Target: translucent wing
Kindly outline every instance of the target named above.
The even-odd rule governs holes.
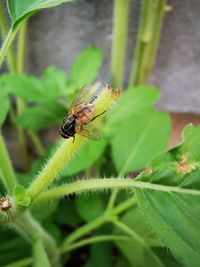
[[[95,127],[92,127],[89,131],[86,127],[84,128],[79,132],[76,133],[78,134],[88,138],[92,140],[96,140],[96,141],[102,138],[100,131]]]
[[[68,112],[69,115],[74,113],[77,106],[78,106],[82,103],[91,103],[97,98],[101,91],[103,87],[100,82],[98,82],[91,86],[89,86],[83,87],[73,100]]]

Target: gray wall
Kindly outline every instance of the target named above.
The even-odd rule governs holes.
[[[39,75],[46,66],[50,65],[54,65],[68,71],[71,64],[80,51],[84,48],[94,44],[100,47],[104,50],[104,60],[100,75],[101,80],[109,82],[110,78],[110,57],[112,37],[112,27],[113,1],[105,0],[100,1],[96,0],[76,0],[75,2],[62,5],[56,8],[42,11],[32,17],[29,23],[29,31],[28,35],[29,39],[27,59],[29,72]],[[157,105],[160,109],[178,112],[200,112],[200,25],[200,15],[199,17],[200,3],[198,0],[173,0],[167,2],[173,6],[173,12],[166,15],[156,64],[153,72],[150,78],[150,82],[161,87],[161,97]],[[127,52],[126,77],[128,77],[132,59],[138,25],[139,10],[140,0],[131,0]]]

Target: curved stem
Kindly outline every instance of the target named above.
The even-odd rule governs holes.
[[[112,241],[116,241],[116,240],[120,241],[120,240],[124,241],[128,241],[130,238],[128,236],[118,235],[99,235],[101,236],[96,236],[88,238],[85,239],[72,244],[73,245],[70,245],[61,250],[61,253],[69,252],[70,251],[81,247],[87,245],[98,242]]]
[[[9,49],[11,44],[15,37],[19,28],[19,24],[18,27],[14,28],[16,29],[11,28],[8,32],[2,46],[0,50],[0,69],[1,67],[3,62],[7,52],[8,52],[8,48]]]
[[[4,267],[23,267],[32,266],[33,260],[31,257],[30,258],[26,258],[12,263],[2,266]]]
[[[17,183],[17,180],[11,163],[8,152],[6,148],[6,146],[2,135],[0,133],[0,168],[4,179],[1,181],[3,182],[5,187],[9,193],[12,193],[14,187]]]
[[[146,251],[147,255],[150,254],[151,254],[152,258],[154,258],[154,261],[159,265],[157,266],[162,266],[164,267],[164,265],[159,258],[151,249],[139,235],[128,226],[125,224],[119,221],[115,221],[114,219],[113,224],[115,225],[124,232],[128,234],[128,235],[132,237],[132,239],[141,244]],[[145,254],[145,251],[144,252]]]
[[[73,242],[81,237],[87,233],[99,227],[105,223],[106,219],[107,218],[103,215],[83,226],[79,228],[67,237],[63,242],[59,250],[63,252],[67,250],[65,249],[68,248],[69,244],[73,243]]]
[[[46,151],[45,148],[42,143],[40,139],[38,134],[30,130],[29,132],[28,130],[29,137],[30,135],[31,140],[34,145],[36,149],[36,151],[38,155],[38,156],[43,157],[46,155]]]
[[[114,208],[112,213],[110,212],[111,213],[104,212],[106,213],[102,215],[91,222],[79,228],[74,232],[67,237],[63,242],[60,248],[61,251],[66,251],[70,244],[74,242],[76,240],[80,238],[86,234],[106,223],[110,221],[114,218],[116,219],[116,215],[123,212],[132,206],[137,205],[137,201],[136,198],[130,198],[119,205],[115,208]]]
[[[48,190],[42,194],[36,199],[35,198],[34,202],[40,202],[62,197],[62,196],[66,196],[71,194],[78,193],[85,191],[98,190],[113,189],[117,188],[118,189],[124,189],[133,188],[135,184],[135,181],[131,179],[121,178],[106,178],[102,179],[96,179],[82,180],[52,188]]]
[[[4,39],[5,38],[9,28],[6,16],[4,9],[4,6],[2,1],[0,1],[0,24],[1,34],[3,38],[1,39]],[[8,66],[12,73],[13,72],[14,72],[16,68],[16,60],[14,52],[13,47],[8,48],[7,59]]]

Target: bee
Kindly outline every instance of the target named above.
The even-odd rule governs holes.
[[[104,87],[99,84],[97,84],[91,88],[94,90],[90,90],[92,89],[88,87],[83,87],[79,94],[75,97],[69,109],[68,114],[64,119],[59,131],[61,136],[66,139],[73,137],[74,141],[75,139],[75,134],[78,134],[86,137],[93,140],[99,140],[101,136],[99,132],[92,122],[97,118],[105,113],[108,110],[106,110],[99,114],[95,115],[95,109],[94,102],[95,100],[101,92],[102,88]]]

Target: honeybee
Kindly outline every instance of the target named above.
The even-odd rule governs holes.
[[[64,119],[63,122],[62,126],[60,128],[60,134],[63,138],[67,139],[71,137],[75,138],[75,134],[77,133],[78,134],[86,137],[93,140],[97,140],[101,137],[100,133],[97,129],[92,123],[95,119],[104,114],[107,110],[104,110],[102,113],[95,115],[95,109],[94,102],[95,100],[101,92],[101,91],[103,87],[100,83],[95,86],[93,86],[93,90],[90,89],[92,88],[87,87],[83,87],[79,94],[75,97],[69,109],[68,114]]]

